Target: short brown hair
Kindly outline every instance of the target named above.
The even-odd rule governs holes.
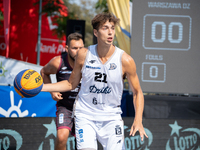
[[[99,30],[98,29],[107,21],[115,23],[113,24],[115,25],[119,23],[120,19],[115,17],[113,14],[109,13],[101,13],[97,15],[92,19],[91,24],[92,22],[93,29]]]
[[[82,39],[82,35],[80,33],[74,32],[76,33],[72,33],[68,35],[67,40],[67,44],[69,47],[71,40],[76,40],[77,41],[81,39]]]

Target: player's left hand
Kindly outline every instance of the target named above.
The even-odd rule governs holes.
[[[145,131],[144,132],[144,128],[141,122],[134,121],[131,127],[130,134],[128,135],[133,136],[134,136],[137,131],[139,131],[140,136],[141,138],[141,140],[142,142],[144,138],[144,134],[147,139],[148,137]]]

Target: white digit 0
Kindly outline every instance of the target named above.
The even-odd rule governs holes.
[[[160,22],[156,21],[154,23],[153,21],[152,28],[151,39],[155,42],[160,43],[164,42],[166,37],[166,26],[164,22]],[[162,29],[161,38],[160,39],[156,39],[156,26],[159,26],[157,25],[161,25]]]
[[[158,76],[158,67],[156,66],[151,66],[149,69],[149,76],[152,78],[157,78]]]
[[[172,22],[169,24],[168,31],[168,39],[170,42],[171,43],[180,43],[182,41],[183,33],[183,27],[182,23],[178,22]],[[173,39],[172,36],[173,32],[173,28],[174,26],[178,26],[179,28],[178,39]]]

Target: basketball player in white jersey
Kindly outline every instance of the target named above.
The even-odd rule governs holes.
[[[97,150],[97,139],[102,145],[105,150],[120,150],[124,149],[124,135],[123,122],[121,116],[122,111],[120,107],[123,90],[123,76],[125,73],[130,86],[134,94],[133,100],[135,109],[135,117],[129,134],[133,137],[138,130],[143,142],[144,136],[148,137],[145,132],[142,123],[142,118],[144,103],[144,98],[136,71],[136,66],[134,61],[131,56],[124,52],[124,51],[113,45],[113,43],[115,32],[115,27],[120,20],[109,13],[103,13],[95,16],[92,21],[92,25],[94,30],[94,34],[97,38],[97,45],[88,46],[88,49],[82,48],[77,55],[74,68],[68,81],[63,81],[52,84],[44,84],[42,91],[67,91],[75,88],[81,80],[81,88],[74,105],[74,111],[77,145],[77,150]]]

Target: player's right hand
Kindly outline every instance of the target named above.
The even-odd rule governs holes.
[[[62,94],[58,92],[51,92],[52,99],[56,101],[58,101],[63,99]]]

